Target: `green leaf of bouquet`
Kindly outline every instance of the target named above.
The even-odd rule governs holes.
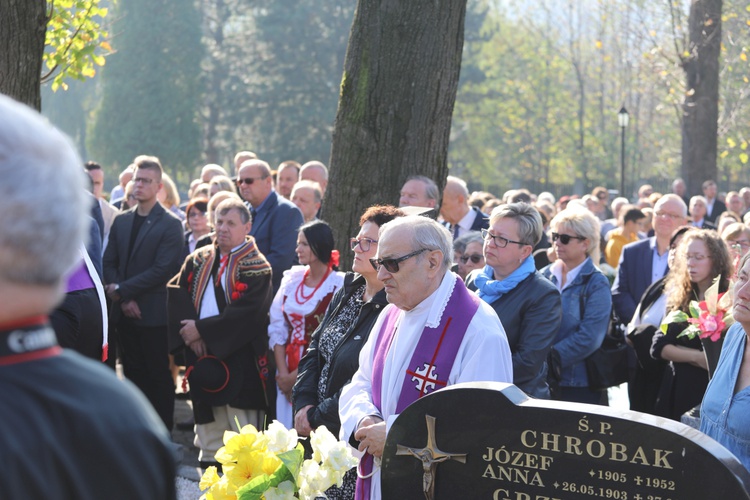
[[[667,332],[668,325],[672,323],[677,323],[686,322],[689,317],[685,312],[681,311],[671,311],[667,316],[662,322],[660,328],[663,333]]]
[[[701,313],[701,311],[698,305],[698,301],[691,301],[689,305],[690,313],[693,318],[699,318]]]
[[[277,455],[287,469],[293,477],[291,479],[295,484],[304,459],[304,448],[299,442],[294,449]]]
[[[238,500],[261,500],[264,494],[269,488],[273,487],[270,475],[263,474],[255,477],[236,491],[236,496]]]
[[[695,337],[700,335],[700,330],[698,326],[694,325],[690,325],[690,326],[677,335],[677,338],[684,337],[691,339],[695,338]]]

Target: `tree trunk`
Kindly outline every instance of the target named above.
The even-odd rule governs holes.
[[[342,269],[349,269],[351,259],[347,240],[358,232],[358,219],[367,207],[376,204],[398,204],[399,190],[408,176],[418,174],[432,178],[442,190],[448,172],[447,157],[451,120],[458,84],[464,35],[466,0],[359,0],[348,45],[338,110],[335,122],[330,165],[330,183],[323,206],[323,216],[333,227],[338,249],[342,250]]]
[[[46,29],[47,25],[45,0],[0,0],[0,93],[5,94],[40,111],[41,109],[40,81]]]
[[[686,182],[689,195],[700,194],[702,181],[709,179],[716,179],[717,169],[717,144],[719,81],[719,59],[721,44],[721,22],[722,0],[693,0],[690,8],[689,25],[690,46],[688,56],[683,58],[682,63],[687,78],[686,95],[683,106],[682,145],[682,175]]]

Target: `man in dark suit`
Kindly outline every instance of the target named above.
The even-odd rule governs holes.
[[[124,374],[146,395],[169,430],[173,427],[174,385],[169,368],[167,333],[166,283],[178,272],[184,237],[180,220],[162,207],[158,202],[156,196],[162,185],[162,168],[157,157],[139,156],[134,161],[136,167],[133,178],[136,207],[117,216],[111,228],[110,238],[103,258],[105,290],[113,302],[112,319],[118,330]]]
[[[468,200],[469,196],[468,187],[464,181],[456,177],[448,176],[443,193],[440,209],[440,214],[443,218],[445,222],[449,224],[449,229],[454,239],[471,231],[478,231],[489,228],[489,217],[478,209],[469,205]]]
[[[252,216],[252,228],[249,234],[254,237],[259,250],[266,258],[272,268],[272,279],[274,295],[278,289],[284,271],[292,266],[296,257],[295,251],[298,231],[303,222],[302,212],[292,203],[274,192],[270,166],[264,161],[255,159],[243,162],[240,167],[237,180],[241,196],[250,204]]]
[[[691,225],[700,229],[716,229],[716,226],[707,219],[707,203],[705,197],[697,195],[690,198],[689,208],[689,212],[692,220]]]
[[[638,303],[646,289],[650,284],[663,276],[667,270],[667,256],[669,249],[669,240],[672,233],[675,229],[687,223],[687,208],[681,198],[674,194],[666,194],[655,204],[653,223],[655,236],[650,238],[629,244],[623,247],[618,267],[618,272],[612,288],[614,310],[623,323],[628,323],[632,318]]]
[[[727,209],[726,205],[717,198],[717,186],[715,181],[711,180],[706,180],[702,185],[703,194],[706,199],[707,205],[707,213],[705,217],[707,221],[715,224],[720,214],[726,211]]]
[[[630,322],[643,295],[649,285],[665,275],[668,269],[669,239],[674,230],[687,223],[687,208],[683,200],[676,194],[668,194],[659,199],[654,208],[653,224],[655,236],[647,239],[625,245],[621,255],[614,284],[612,288],[612,300],[614,309],[621,322],[626,324]],[[643,405],[643,398],[638,388],[660,383],[660,373],[648,373],[639,368],[634,350],[630,348],[629,355],[630,378],[628,387],[631,409],[639,411],[647,411]]]

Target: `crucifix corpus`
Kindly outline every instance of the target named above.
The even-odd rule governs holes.
[[[466,454],[458,454],[445,452],[437,448],[435,437],[435,417],[429,415],[425,415],[427,427],[427,444],[425,448],[412,448],[401,445],[397,445],[396,455],[411,455],[420,460],[421,460],[423,468],[423,489],[426,500],[434,500],[434,491],[436,467],[438,463],[451,459],[466,464]]]

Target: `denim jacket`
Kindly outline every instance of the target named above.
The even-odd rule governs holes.
[[[560,355],[562,370],[560,385],[568,387],[588,387],[588,379],[584,360],[600,347],[607,330],[612,306],[612,300],[609,281],[602,272],[595,267],[589,257],[584,262],[580,272],[569,286],[561,292],[563,313],[561,325],[552,346]],[[553,280],[550,265],[541,270],[546,278]]]

